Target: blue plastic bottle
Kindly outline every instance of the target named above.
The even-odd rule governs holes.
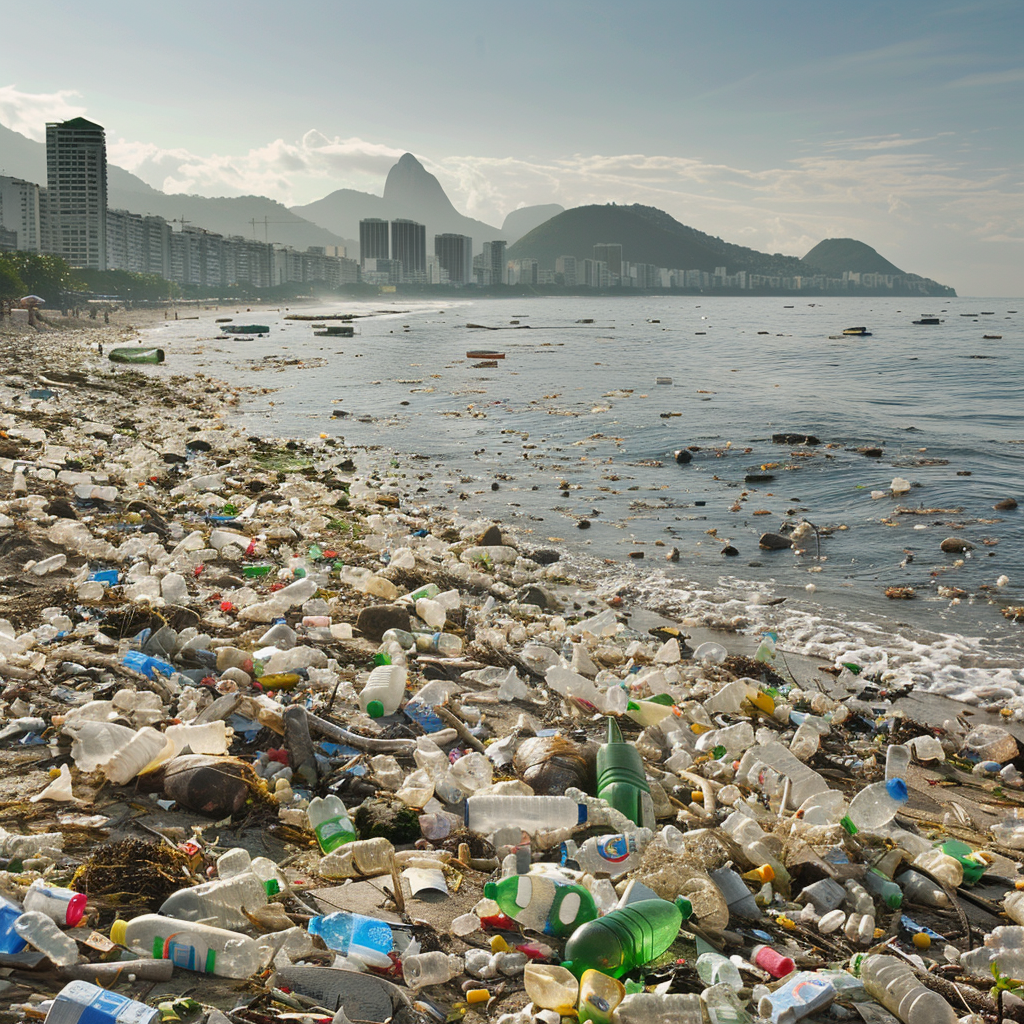
[[[368,966],[388,968],[393,964],[389,956],[394,947],[394,937],[390,926],[384,921],[345,911],[340,911],[329,914],[313,917],[306,926],[309,934],[320,936],[328,947],[345,955],[351,955],[363,960]]]

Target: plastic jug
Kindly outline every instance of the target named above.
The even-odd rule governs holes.
[[[262,881],[250,870],[225,878],[181,889],[171,895],[159,908],[159,913],[165,917],[188,921],[205,921],[225,929],[246,928],[251,924],[245,913],[253,914],[267,903],[268,894]]]
[[[514,875],[484,885],[484,896],[496,903],[507,916],[517,921],[521,926],[550,935],[561,937],[570,935],[581,925],[596,918],[597,912],[593,897],[589,891],[581,886],[538,873]]]
[[[588,969],[596,969],[617,978],[634,967],[648,963],[666,950],[676,938],[683,920],[689,917],[691,910],[690,903],[679,896],[674,904],[664,900],[644,900],[615,909],[602,918],[588,922],[575,931],[566,944],[564,966],[578,976]]]
[[[24,907],[26,911],[38,911],[49,917],[61,927],[75,927],[81,920],[85,912],[87,900],[87,895],[65,888],[52,887],[37,879],[32,883],[24,899]]]
[[[641,755],[635,746],[624,742],[615,718],[608,717],[607,722],[607,741],[599,750],[597,756],[597,795],[638,825],[652,829],[655,824],[654,808]]]
[[[405,666],[397,664],[379,665],[372,670],[359,695],[359,705],[370,717],[377,718],[393,714],[397,711],[404,695],[407,679],[407,671]]]
[[[753,895],[738,874],[730,867],[726,867],[710,872],[710,877],[721,892],[729,909],[730,917],[734,916],[751,920],[759,920],[762,915]]]
[[[316,797],[310,803],[307,809],[307,816],[322,851],[326,854],[346,843],[353,841],[356,837],[356,830],[349,817],[344,804],[339,797],[332,795],[324,798]]]

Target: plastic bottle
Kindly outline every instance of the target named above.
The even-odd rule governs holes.
[[[320,936],[328,947],[347,956],[354,956],[364,961],[368,966],[388,968],[393,965],[389,955],[394,949],[394,939],[391,927],[384,921],[345,911],[338,911],[330,914],[312,917],[306,926],[310,934]]]
[[[818,929],[821,934],[830,934],[844,926],[846,919],[846,914],[843,910],[837,909],[829,912],[823,915],[818,923]]]
[[[325,878],[366,878],[388,873],[391,869],[395,851],[390,841],[383,837],[374,837],[366,840],[357,840],[347,843],[321,858],[316,871]]]
[[[955,858],[946,854],[940,849],[933,849],[914,858],[911,864],[911,868],[919,868],[927,872],[946,885],[955,888],[962,884],[964,880],[964,872],[963,865]]]
[[[638,825],[652,829],[655,825],[654,807],[646,777],[642,757],[636,747],[623,741],[618,725],[614,718],[608,717],[607,722],[607,741],[597,752],[597,795]]]
[[[248,978],[261,968],[261,956],[255,941],[246,935],[202,923],[185,921],[156,914],[146,914],[128,921],[116,920],[110,928],[110,940],[142,956],[154,957],[157,952],[163,958],[172,960],[176,966],[200,973],[238,979]]]
[[[594,874],[622,875],[639,864],[644,849],[654,836],[649,829],[638,829],[635,833],[628,835],[621,833],[589,838],[579,848],[573,840],[564,841],[561,848],[561,862],[564,866],[569,861],[573,861],[583,871]]]
[[[890,909],[898,909],[902,903],[903,897],[903,891],[896,883],[874,868],[868,868],[864,876],[864,885],[867,890],[881,897]]]
[[[310,803],[307,809],[307,816],[323,853],[328,853],[346,843],[353,841],[356,837],[356,830],[349,817],[344,804],[339,797],[332,795],[322,798],[317,796]]]
[[[225,929],[246,928],[251,924],[245,913],[253,914],[267,903],[267,892],[262,882],[250,870],[230,877],[180,889],[165,900],[158,910],[162,916],[190,922],[205,921]]]
[[[559,965],[531,963],[525,967],[523,976],[526,992],[536,1007],[553,1010],[564,1016],[573,1015],[579,995],[580,981],[570,972]]]
[[[870,830],[884,826],[893,819],[900,808],[908,800],[908,792],[905,782],[897,777],[884,782],[878,782],[867,786],[856,794],[851,802],[847,812],[847,819],[855,826],[856,830]]]
[[[902,744],[890,744],[887,749],[885,763],[885,777],[887,781],[894,778],[905,779],[911,758],[911,751],[909,746]]]
[[[588,922],[575,931],[566,944],[564,966],[578,976],[588,969],[596,969],[617,978],[633,968],[647,963],[656,958],[670,946],[678,934],[682,921],[691,915],[690,902],[678,896],[674,904],[664,900],[644,900],[618,908],[601,918]]]
[[[45,955],[58,967],[65,967],[78,962],[79,955],[77,943],[71,937],[66,935],[50,917],[37,911],[22,913],[15,921],[13,927],[17,935],[34,948]]]
[[[800,894],[800,898],[810,900],[818,912],[824,915],[836,909],[847,898],[847,890],[838,882],[829,878],[825,878],[805,887]]]
[[[122,658],[122,662],[125,666],[146,676],[151,679],[156,680],[156,673],[166,676],[172,676],[175,670],[169,663],[137,651],[128,651]]]
[[[943,889],[925,876],[913,870],[906,870],[895,878],[896,883],[902,888],[905,898],[913,902],[924,904],[928,906],[944,908],[950,906],[950,899]]]
[[[761,641],[755,653],[754,660],[758,662],[769,664],[773,663],[776,657],[776,646],[778,638],[777,634],[771,630],[762,634]]]
[[[750,920],[759,920],[762,915],[753,895],[741,878],[731,867],[724,867],[709,873],[710,877],[721,892],[728,906],[730,917],[734,916]]]
[[[811,795],[828,791],[830,787],[824,778],[797,758],[791,751],[778,742],[773,741],[753,748],[750,752],[753,762],[766,765],[785,777],[788,781],[786,797],[784,805],[791,808],[797,808]]]
[[[596,1024],[608,1024],[612,1015],[621,1003],[626,994],[624,985],[616,979],[596,969],[588,969],[583,972],[579,984],[578,1021],[582,1024],[589,1022]]]
[[[29,887],[24,900],[24,910],[29,911],[37,911],[46,915],[61,927],[75,927],[81,920],[86,910],[87,896],[66,888],[52,887],[37,879]]]
[[[433,652],[445,657],[457,657],[461,655],[463,648],[463,642],[461,638],[451,633],[436,632],[432,634],[415,634],[415,640],[417,649],[422,652]]]
[[[861,977],[867,993],[906,1024],[956,1024],[958,1016],[943,997],[927,988],[919,981],[906,963],[892,956],[877,955],[866,957],[861,966]]]
[[[406,688],[407,672],[405,666],[397,664],[379,665],[372,670],[359,695],[359,705],[370,717],[377,718],[395,713],[401,703]]]
[[[716,952],[704,952],[697,957],[696,966],[698,975],[705,985],[725,984],[737,992],[745,986],[737,966],[728,957]]]
[[[1018,925],[1024,925],[1024,892],[1011,890],[1004,898],[1003,903],[1003,908],[1008,917]]]
[[[774,978],[778,979],[787,976],[795,969],[795,964],[792,958],[781,954],[770,946],[761,944],[753,947],[750,958],[752,962],[766,971]]]
[[[566,796],[526,796],[488,793],[470,796],[466,799],[464,815],[466,828],[488,835],[503,827],[509,826],[519,828],[532,835],[538,832],[573,827],[587,822],[587,805]]]
[[[815,973],[801,972],[795,974],[769,994],[762,997],[757,1006],[758,1015],[768,1018],[775,1024],[793,1024],[804,1017],[814,1014],[830,1005],[837,995],[837,990],[830,980]]]
[[[568,936],[584,923],[596,919],[597,911],[593,897],[584,887],[542,874],[520,874],[485,883],[484,896],[496,903],[507,916],[515,920],[523,927],[558,937]]]
[[[403,977],[407,986],[415,990],[424,987],[445,983],[463,971],[463,962],[461,957],[436,951],[406,956],[402,961]]]
[[[55,996],[43,1024],[136,1024],[156,1024],[161,1018],[161,1010],[156,1007],[151,1007],[83,980],[72,980]]]
[[[14,924],[24,911],[14,903],[0,896],[0,953],[7,954],[14,954],[22,952],[26,947],[26,942],[14,930]]]

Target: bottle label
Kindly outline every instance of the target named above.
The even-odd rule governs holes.
[[[596,851],[601,858],[611,864],[618,864],[624,862],[631,854],[636,852],[636,844],[634,839],[623,834],[599,837],[596,844]]]
[[[172,961],[174,965],[191,971],[210,974],[214,973],[216,952],[213,948],[207,950],[205,958],[201,958],[200,951],[189,941],[191,937],[178,933],[183,939],[177,942],[174,935],[164,938],[155,935],[153,943],[153,959],[167,959]]]
[[[341,816],[321,823],[315,827],[314,831],[322,850],[326,853],[355,838],[355,829],[347,816]]]
[[[120,995],[100,989],[86,982],[74,981],[69,983],[55,999],[51,1016],[60,1021],[75,1021],[79,1024],[110,1024],[113,1020],[119,1024],[144,1024],[158,1016],[155,1009]]]

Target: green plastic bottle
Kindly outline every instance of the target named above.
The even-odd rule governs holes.
[[[689,901],[680,896],[674,903],[659,899],[639,901],[614,910],[603,917],[585,924],[576,930],[566,943],[563,966],[579,978],[584,971],[594,969],[616,978],[655,959],[668,949],[677,936],[683,920],[688,919],[692,911]]]
[[[557,937],[565,937],[587,922],[593,921],[598,915],[592,894],[582,886],[539,874],[519,874],[488,883],[484,887],[485,897],[496,902],[504,914],[516,920],[522,926]]]
[[[597,795],[640,827],[655,828],[654,807],[646,777],[642,758],[636,747],[623,741],[618,725],[614,718],[609,717],[607,741],[599,750],[597,756]]]

